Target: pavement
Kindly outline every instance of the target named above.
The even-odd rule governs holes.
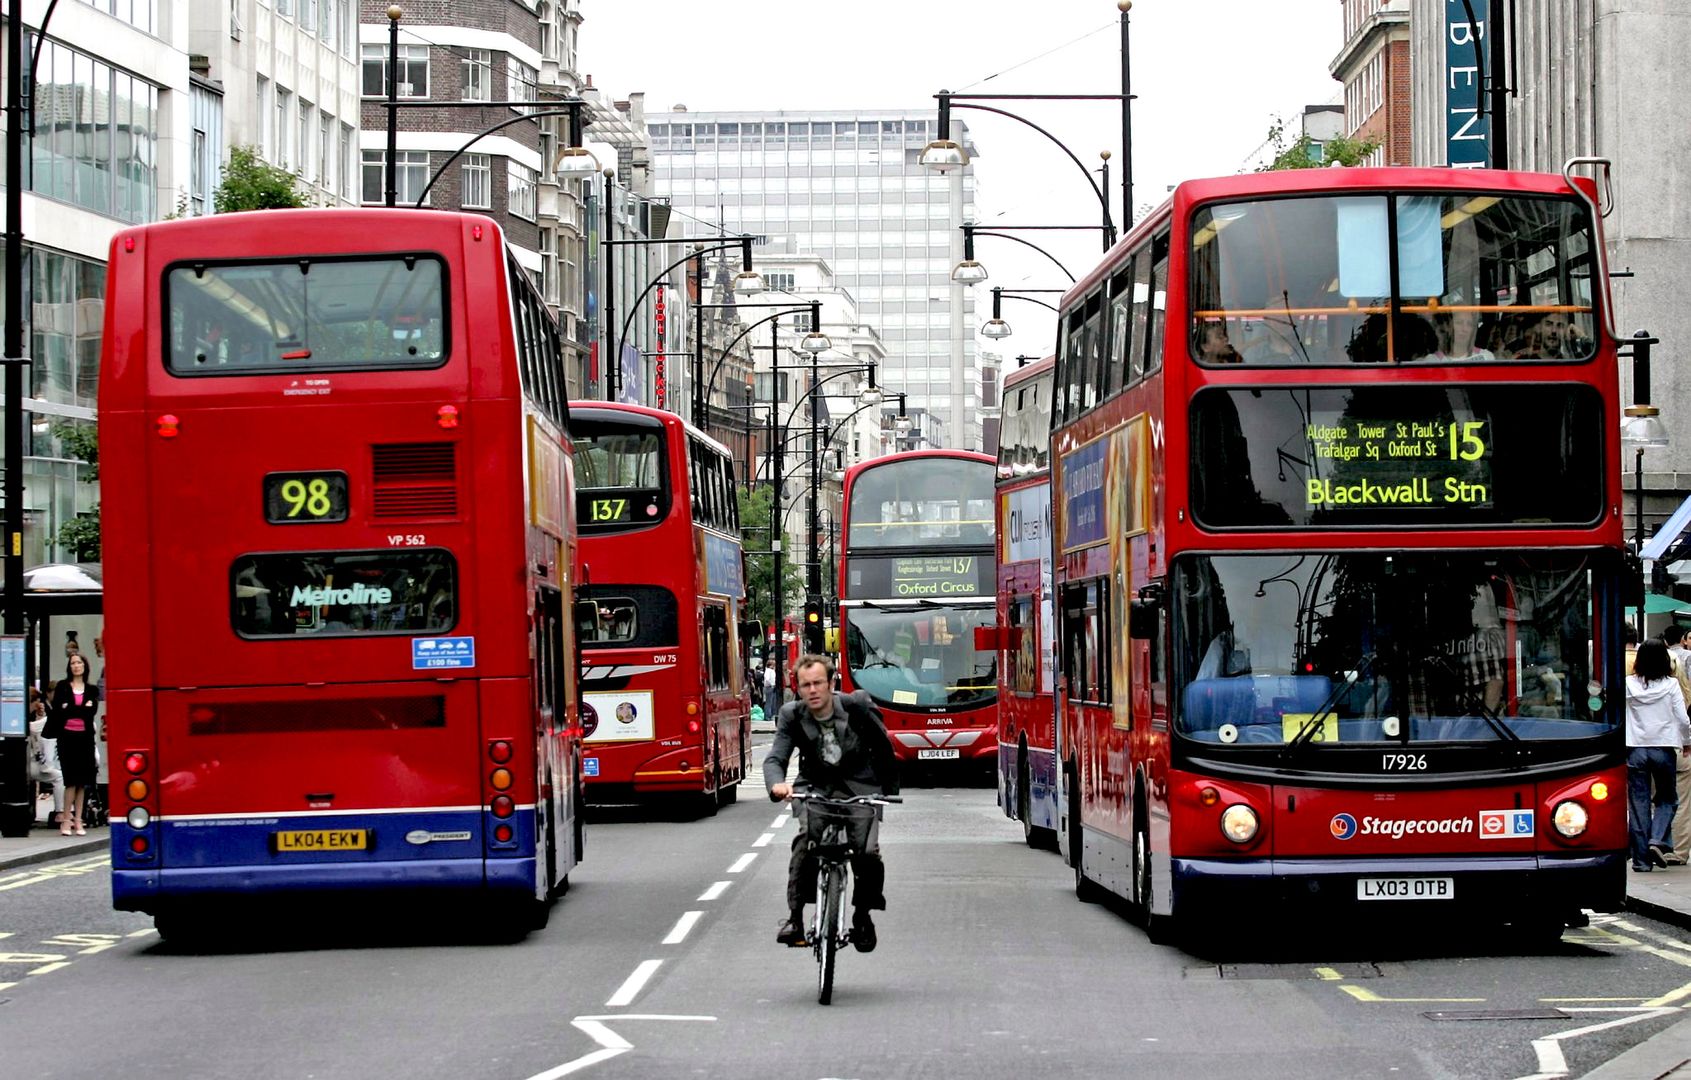
[[[0,872],[15,868],[83,853],[108,850],[110,844],[109,831],[106,827],[88,829],[85,836],[62,837],[55,825],[37,823],[26,837],[12,838],[0,837]]]

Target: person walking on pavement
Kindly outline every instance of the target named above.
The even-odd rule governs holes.
[[[1691,648],[1686,647],[1686,629],[1682,626],[1673,623],[1662,632],[1662,638],[1674,663],[1675,672],[1689,711],[1691,711]],[[1691,811],[1686,814],[1676,814],[1672,832],[1673,849],[1665,857],[1669,865],[1685,865],[1691,861]],[[1682,753],[1677,759],[1676,778],[1676,792],[1680,805],[1691,806],[1691,756]]]
[[[777,687],[778,680],[775,663],[771,662],[764,665],[762,676],[762,682],[764,698],[764,710],[766,717],[777,715],[781,705]]]
[[[1665,643],[1653,638],[1639,645],[1632,673],[1626,680],[1626,727],[1628,754],[1629,831],[1631,860],[1634,872],[1650,872],[1654,866],[1666,867],[1665,853],[1671,849],[1671,831],[1678,802],[1675,772],[1677,760],[1691,741],[1691,720]]]
[[[89,677],[87,660],[79,652],[71,654],[67,662],[66,676],[55,688],[42,738],[57,739],[60,766],[65,786],[65,815],[60,828],[61,835],[87,835],[82,818],[87,789],[96,782],[97,767],[95,755],[95,719],[99,701],[98,691]]]
[[[879,711],[865,691],[842,695],[833,689],[834,664],[822,655],[801,656],[795,667],[800,697],[780,709],[774,741],[762,767],[771,802],[790,798],[796,785],[785,781],[793,749],[800,752],[797,782],[818,794],[835,798],[865,795],[897,795],[899,784],[894,752]],[[885,867],[878,848],[878,817],[871,825],[862,851],[852,856],[854,918],[850,938],[859,952],[873,951],[877,938],[870,911],[885,909],[884,887]],[[787,895],[790,918],[778,931],[777,943],[793,946],[805,945],[804,907],[815,891],[816,861],[809,850],[802,803],[794,815],[797,831],[790,856]]]

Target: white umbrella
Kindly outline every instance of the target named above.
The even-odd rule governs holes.
[[[56,564],[46,564],[27,569],[24,573],[24,589],[28,592],[102,592],[99,564]]]

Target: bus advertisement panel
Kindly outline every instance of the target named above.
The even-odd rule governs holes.
[[[993,652],[977,650],[977,630],[994,626],[995,567],[992,459],[980,454],[954,451],[911,451],[859,463],[847,472],[844,483],[844,545],[840,569],[843,690],[866,690],[881,709],[901,762],[992,761],[996,758],[996,666]]]
[[[582,667],[586,789],[590,801],[612,802],[666,795],[691,798],[706,813],[734,800],[748,767],[750,689],[746,677],[749,643],[740,637],[745,588],[732,460],[726,449],[674,414],[633,405],[578,401],[572,407],[583,578],[576,613]]]
[[[1063,838],[1081,892],[1114,891],[1157,931],[1254,898],[1337,912],[1404,903],[1404,918],[1451,912],[1555,936],[1585,908],[1613,911],[1623,899],[1626,852],[1621,611],[1638,578],[1622,556],[1616,444],[1607,426],[1620,409],[1595,187],[1571,177],[1484,171],[1349,169],[1187,182],[1063,299],[1052,442]]]
[[[152,912],[167,935],[232,899],[421,890],[496,899],[523,925],[540,923],[582,852],[572,604],[576,541],[567,409],[557,325],[489,218],[433,211],[294,210],[278,230],[269,215],[229,214],[120,231],[111,247],[101,379],[107,633],[127,643],[108,671],[114,899],[117,908]]]

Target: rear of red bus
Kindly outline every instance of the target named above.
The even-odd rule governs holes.
[[[990,637],[998,653],[998,800],[1006,815],[1021,822],[1029,845],[1054,847],[1060,822],[1057,755],[1055,751],[1054,652],[1055,614],[1052,603],[1051,495],[1049,457],[1053,356],[1008,374],[1004,380],[997,474],[997,628]]]
[[[115,654],[108,676],[115,906],[167,915],[223,897],[422,888],[499,896],[522,908],[544,900],[576,862],[576,754],[567,621],[573,538],[563,395],[547,410],[525,405],[517,359],[519,338],[532,345],[533,296],[520,334],[502,236],[487,218],[437,213],[301,210],[197,219],[124,231],[112,243],[102,372],[107,633]]]
[[[995,652],[977,648],[977,629],[995,626],[994,460],[980,453],[936,450],[907,452],[863,462],[848,470],[844,484],[844,541],[840,577],[842,647],[841,684],[844,691],[867,691],[882,712],[899,761],[910,763],[971,762],[991,768],[997,759],[997,681]]]
[[[583,581],[577,591],[576,627],[581,647],[586,792],[591,802],[608,803],[661,795],[694,797],[706,811],[732,800],[749,755],[749,704],[738,631],[744,592],[731,459],[726,451],[671,413],[630,405],[578,401],[572,409]]]

